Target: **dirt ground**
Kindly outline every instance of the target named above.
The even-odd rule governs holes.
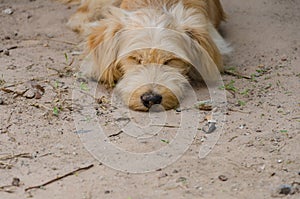
[[[152,172],[141,174],[133,174],[112,169],[99,162],[86,150],[77,134],[72,113],[77,110],[72,105],[72,91],[78,80],[77,73],[80,63],[79,53],[82,49],[78,46],[79,38],[65,26],[69,16],[75,11],[76,6],[67,6],[48,0],[0,0],[0,51],[0,103],[0,199],[31,198],[69,198],[78,199],[107,198],[122,199],[157,198],[270,198],[278,197],[291,198],[300,198],[300,136],[299,131],[300,115],[299,111],[300,101],[300,48],[300,3],[296,0],[259,0],[245,1],[223,0],[223,4],[228,14],[228,22],[221,25],[221,31],[235,49],[226,59],[226,67],[234,74],[239,73],[245,76],[223,75],[228,103],[224,131],[217,143],[208,156],[203,159],[197,157],[203,133],[200,129],[191,147],[179,160],[165,168]],[[36,189],[25,191],[26,188],[42,184],[58,177],[89,165],[93,166]],[[113,136],[126,144],[126,140],[122,134]],[[106,121],[103,115],[99,114],[100,121]],[[86,84],[81,82],[80,86],[84,91]],[[199,126],[203,125],[203,118],[199,118]],[[99,110],[105,109],[104,105],[99,104]],[[165,140],[158,145],[167,144]]]

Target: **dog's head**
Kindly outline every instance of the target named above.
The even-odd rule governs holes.
[[[177,106],[184,95],[186,86],[188,83],[188,77],[195,77],[195,71],[199,71],[203,79],[212,79],[214,71],[209,68],[216,65],[221,67],[222,64],[219,52],[217,48],[210,37],[206,27],[208,23],[205,16],[200,14],[193,9],[185,9],[181,3],[171,8],[163,10],[144,9],[132,12],[125,11],[121,9],[113,8],[103,21],[102,20],[91,28],[91,32],[88,38],[87,47],[88,58],[86,64],[91,66],[83,66],[88,68],[88,73],[95,79],[111,86],[116,84],[116,88],[124,103],[134,110],[147,111],[154,105],[161,105],[166,109],[171,109]],[[194,70],[196,64],[197,70]]]

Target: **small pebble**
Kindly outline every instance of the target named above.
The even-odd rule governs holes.
[[[287,61],[287,59],[288,59],[286,55],[284,55],[281,59],[281,61]]]
[[[4,14],[10,15],[13,14],[14,11],[10,8],[8,8],[2,11]]]
[[[217,128],[216,127],[216,122],[214,121],[210,121],[201,129],[207,134],[213,133]]]
[[[168,176],[168,174],[166,173],[161,173],[158,178],[160,179]]]
[[[177,184],[179,182],[186,182],[187,180],[188,179],[184,177],[180,177],[176,180]]]
[[[292,190],[292,186],[287,184],[283,184],[282,186],[281,184],[277,190],[279,194],[286,195],[290,194]]]
[[[20,179],[18,178],[13,178],[12,185],[14,186],[18,186],[16,187],[20,186]]]
[[[106,194],[110,194],[112,192],[110,190],[106,190],[104,193]]]
[[[176,108],[176,112],[179,113],[182,111],[180,108]]]
[[[35,92],[32,90],[28,90],[23,96],[29,99],[33,99],[35,96]]]
[[[222,181],[227,181],[228,179],[225,175],[221,175],[217,177],[219,178],[218,179]]]
[[[9,56],[10,54],[9,50],[6,49],[3,51],[4,55]]]
[[[276,161],[278,162],[276,163],[282,163],[284,161],[280,159]]]
[[[51,34],[49,33],[45,35],[49,38],[53,38],[55,37]]]
[[[1,97],[0,100],[0,105],[4,105],[4,101]]]

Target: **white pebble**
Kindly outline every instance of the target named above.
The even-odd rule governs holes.
[[[8,8],[2,11],[4,14],[10,15],[13,14],[13,10],[10,8]]]

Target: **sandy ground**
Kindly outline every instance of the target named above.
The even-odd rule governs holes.
[[[223,24],[221,29],[227,40],[231,42],[235,50],[226,60],[226,66],[234,72],[253,78],[249,79],[223,74],[228,103],[224,131],[211,153],[203,159],[198,158],[198,150],[205,136],[200,130],[189,150],[179,160],[167,167],[144,174],[133,174],[112,169],[98,162],[84,147],[77,133],[72,115],[76,108],[72,107],[72,91],[78,83],[78,79],[75,75],[79,68],[80,60],[76,52],[81,51],[77,35],[66,28],[65,23],[76,7],[70,7],[47,0],[42,1],[30,0],[0,0],[0,50],[4,50],[0,55],[0,115],[0,199],[27,198],[71,198],[75,199],[108,198],[120,199],[159,198],[269,198],[277,197],[300,198],[300,141],[299,128],[300,116],[299,112],[300,60],[299,51],[300,3],[296,0],[260,0],[244,1],[222,0],[229,17],[228,22]],[[39,185],[75,170],[90,165],[94,166],[36,189],[24,191],[28,187]],[[101,112],[104,105],[99,104],[99,122],[114,123]],[[121,134],[113,137],[126,147],[126,136]],[[167,145],[166,140],[161,139],[157,146]],[[199,126],[204,125],[203,118],[199,118]],[[7,8],[11,8],[14,13],[4,12]],[[85,90],[85,83],[80,83],[81,89]]]

